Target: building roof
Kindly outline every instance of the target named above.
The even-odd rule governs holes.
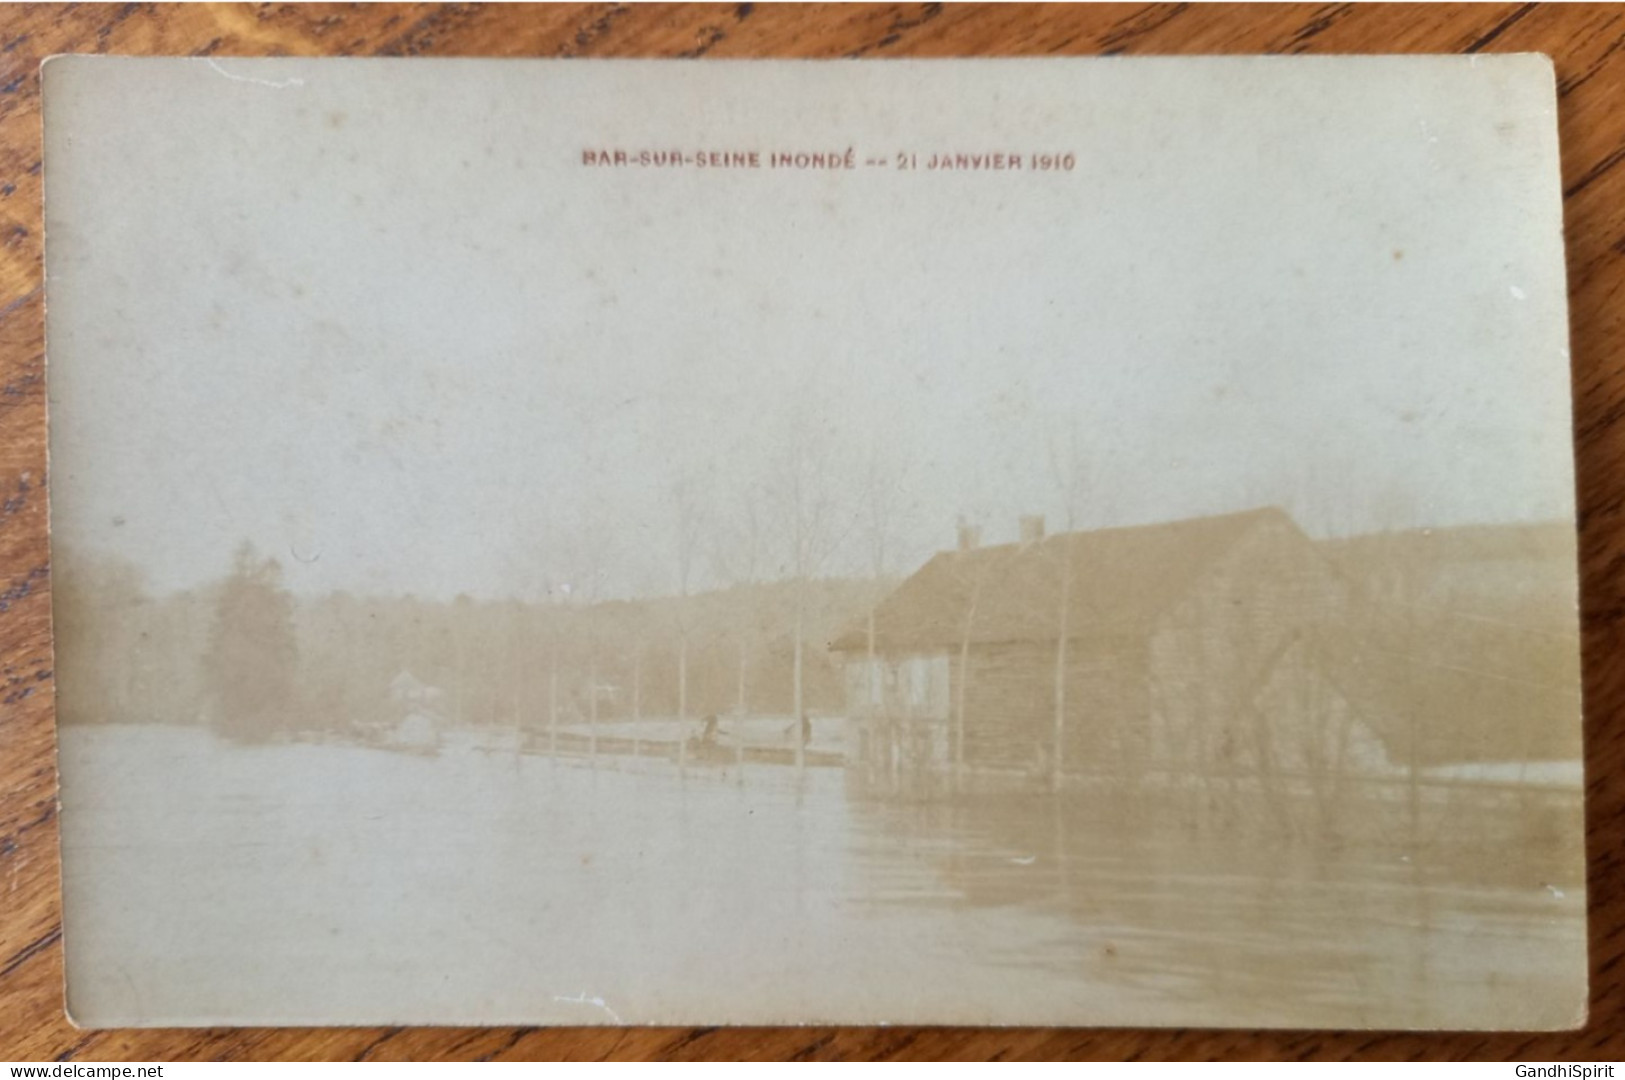
[[[1415,567],[1454,567],[1467,563],[1502,560],[1551,563],[1559,567],[1574,561],[1576,535],[1574,522],[1565,520],[1423,527],[1318,540],[1321,549],[1356,568],[1396,562]]]
[[[1321,628],[1323,664],[1385,743],[1392,761],[1435,767],[1456,763],[1571,760],[1580,757],[1580,677],[1573,524],[1564,521],[1428,528],[1319,542],[1319,546],[1348,576],[1366,588],[1340,625]]]
[[[1581,750],[1579,649],[1575,629],[1553,629],[1510,608],[1502,620],[1457,612],[1378,605],[1352,611],[1345,625],[1323,627],[1317,642],[1321,665],[1385,745],[1391,762],[1429,767],[1466,762],[1541,761],[1579,759]]]
[[[887,653],[958,646],[965,639],[968,619],[970,644],[1054,640],[1060,635],[1064,570],[1071,564],[1067,625],[1069,637],[1089,633],[1145,633],[1159,616],[1189,593],[1197,580],[1242,538],[1265,525],[1286,528],[1290,535],[1308,541],[1286,513],[1276,507],[1160,524],[1055,534],[1038,541],[938,553],[882,601],[875,612],[876,646]],[[854,652],[868,648],[868,616],[847,628],[829,644],[832,650]]]

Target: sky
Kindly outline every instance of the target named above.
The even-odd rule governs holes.
[[[815,540],[803,561],[818,574],[868,574],[883,535],[882,570],[904,574],[953,541],[957,520],[979,524],[988,543],[1014,539],[1020,514],[1045,514],[1051,529],[1142,523],[1281,504],[1313,535],[1573,516],[1569,373],[1551,70],[1539,57],[846,63],[842,64],[70,59],[49,64],[46,81],[48,318],[54,532],[62,542],[131,560],[160,591],[219,578],[244,539],[280,561],[291,589],[441,596],[645,595],[795,572],[795,522]],[[582,165],[583,149],[853,150],[861,158],[995,150],[1075,154],[1070,171],[614,169]],[[883,528],[873,524],[872,480],[885,492]]]

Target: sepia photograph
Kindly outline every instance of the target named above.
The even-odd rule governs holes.
[[[1549,59],[1530,55],[732,62],[54,57],[43,71],[52,570],[68,1013],[84,1027],[353,1024],[925,1024],[1565,1030],[1586,1023],[1588,979],[1574,453],[1554,76]]]

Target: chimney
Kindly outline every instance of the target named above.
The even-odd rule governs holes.
[[[1024,515],[1019,518],[1019,534],[1021,545],[1028,545],[1042,540],[1045,535],[1045,518],[1041,515]]]
[[[959,518],[957,525],[957,547],[960,552],[976,550],[980,546],[981,532],[980,527],[969,523],[963,518]]]

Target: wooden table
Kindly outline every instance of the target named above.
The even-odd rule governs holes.
[[[1174,4],[1062,6],[772,6],[743,3],[695,5],[438,6],[37,5],[0,11],[0,563],[0,1059],[383,1058],[935,1058],[1164,1057],[1325,1058],[1625,1058],[1625,781],[1625,734],[1617,717],[1625,699],[1625,254],[1625,26],[1625,6],[1325,4],[1260,8]],[[1584,609],[1593,1001],[1590,1026],[1575,1034],[1353,1034],[1106,1030],[868,1029],[252,1029],[81,1032],[64,1018],[54,769],[41,270],[39,61],[60,52],[242,56],[334,54],[548,56],[784,57],[1479,51],[1541,51],[1555,57],[1558,74],[1574,357]]]

